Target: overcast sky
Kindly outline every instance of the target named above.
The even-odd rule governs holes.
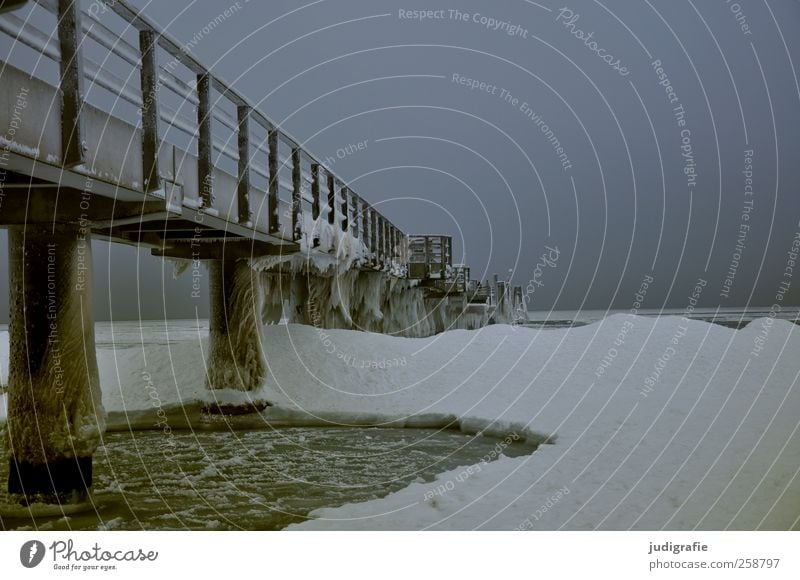
[[[572,0],[565,4],[523,1],[398,4],[382,0],[237,2],[150,3],[135,1],[202,60],[319,156],[334,158],[334,170],[408,233],[439,233],[455,236],[456,262],[465,261],[478,279],[497,273],[533,290],[531,309],[630,308],[643,279],[653,277],[644,306],[683,308],[698,278],[707,281],[699,303],[705,306],[772,305],[800,219],[800,39],[800,4],[792,0],[646,0],[639,2]],[[115,318],[191,317],[207,308],[205,301],[188,301],[190,279],[172,280],[171,270],[144,250],[95,242],[97,318],[107,318],[112,294]],[[0,274],[0,317],[7,316],[7,271]],[[800,278],[784,303],[800,303]],[[434,11],[421,21],[411,11],[423,6]],[[745,170],[752,165],[752,189],[747,189]],[[732,267],[735,252],[742,254],[738,267]]]

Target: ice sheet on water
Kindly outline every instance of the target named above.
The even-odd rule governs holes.
[[[106,435],[106,444],[95,458],[95,503],[100,504],[99,515],[92,511],[73,515],[70,520],[48,520],[52,529],[205,529],[278,529],[290,523],[304,520],[307,513],[316,508],[381,497],[414,481],[430,481],[440,471],[460,465],[471,464],[487,453],[492,444],[490,439],[479,440],[454,432],[366,429],[333,429],[291,428],[290,429],[216,433],[181,433],[175,437],[181,444],[178,449],[167,444],[160,432],[123,433]],[[0,519],[0,528],[30,525],[30,515],[21,510],[13,519]]]

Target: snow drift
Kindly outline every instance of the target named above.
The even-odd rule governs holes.
[[[270,325],[263,332],[269,374],[258,394],[276,405],[257,418],[262,426],[292,423],[333,424],[456,425],[469,432],[551,439],[530,456],[500,459],[463,476],[463,469],[442,474],[431,484],[416,483],[381,500],[315,511],[303,529],[787,529],[800,527],[800,437],[798,433],[800,342],[795,324],[763,318],[738,331],[676,317],[653,319],[617,314],[590,326],[567,330],[537,330],[498,324],[474,331],[455,330],[421,340],[299,325]],[[160,419],[175,428],[192,416],[193,405],[230,394],[204,389],[204,339],[172,346],[102,350],[98,353],[104,400],[113,427],[124,426],[126,421],[156,429]],[[142,372],[152,378],[152,388],[144,386]]]

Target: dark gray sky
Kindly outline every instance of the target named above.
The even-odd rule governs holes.
[[[435,17],[421,21],[407,16],[420,6],[378,0],[238,2],[151,3],[135,1],[182,43],[193,41],[192,52],[319,156],[335,158],[334,169],[408,233],[443,233],[456,237],[457,261],[466,261],[477,278],[513,270],[514,282],[523,286],[537,278],[531,309],[630,308],[643,277],[654,276],[644,307],[684,307],[697,278],[708,280],[700,302],[703,306],[773,305],[800,217],[800,70],[800,4],[792,0],[646,0],[639,2],[572,0],[566,4],[527,1],[423,3]],[[187,301],[189,279],[171,280],[171,269],[141,250],[95,242],[97,318],[107,318],[111,293],[116,318],[190,317],[206,303]],[[748,226],[728,298],[721,297],[742,224]],[[535,268],[547,245],[561,251],[555,265]],[[747,150],[752,150],[752,195],[744,194]],[[7,272],[0,279],[0,317],[7,311]],[[486,84],[486,91],[454,82],[454,74]],[[800,304],[800,278],[783,303]],[[337,150],[365,141],[362,150],[337,158]],[[674,94],[667,90],[654,62],[659,61]],[[230,17],[216,18],[231,6]]]

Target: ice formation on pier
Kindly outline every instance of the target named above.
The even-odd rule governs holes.
[[[266,373],[266,365],[262,345],[262,324],[263,294],[260,289],[260,277],[243,261],[228,262],[218,261],[211,264],[211,307],[209,360],[207,366],[207,385],[213,389],[235,389],[249,391],[257,389]]]
[[[77,239],[71,229],[66,233],[54,226],[54,232],[38,233],[12,229],[9,234],[11,286],[11,328],[8,371],[8,419],[5,428],[5,450],[20,460],[34,465],[67,458],[91,456],[105,427],[94,341],[94,325],[91,310],[91,281],[84,265],[91,262],[91,246]]]
[[[300,252],[257,257],[246,260],[213,261],[211,267],[212,307],[207,383],[214,390],[256,391],[267,371],[267,363],[264,359],[261,326],[285,321],[325,329],[345,329],[420,338],[453,329],[478,329],[489,323],[489,307],[484,304],[470,304],[464,296],[431,297],[418,281],[404,278],[406,266],[400,263],[399,252],[394,249],[381,263],[360,239],[328,222],[324,211],[316,221],[306,215],[301,222]],[[507,306],[495,314],[493,322],[509,322],[512,315],[508,296],[501,302]],[[189,261],[175,261],[175,276],[186,270]]]
[[[375,265],[374,257],[362,241],[328,222],[324,213],[315,221],[307,217],[302,223],[302,235],[299,253],[295,254],[254,258],[249,261],[251,268],[260,272],[265,303],[272,314],[264,319],[276,320],[275,311],[288,303],[288,321],[311,325],[322,328],[353,329],[415,337],[429,336],[438,330],[426,308],[424,291],[413,281],[397,278],[405,274],[405,266],[396,259],[390,257],[382,267]]]

